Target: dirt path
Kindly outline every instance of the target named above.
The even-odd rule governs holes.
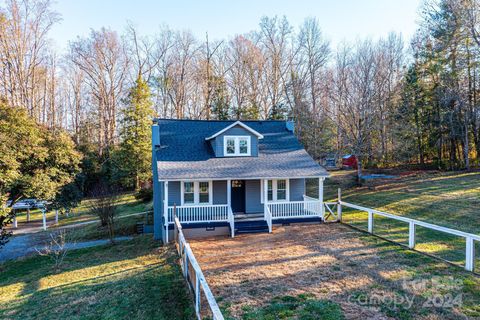
[[[0,250],[0,263],[5,261],[12,260],[38,253],[36,251],[45,248],[45,244],[49,239],[49,235],[45,233],[39,234],[21,235],[12,238],[6,246]],[[69,250],[86,248],[95,246],[104,245],[109,243],[109,239],[100,239],[102,240],[97,240],[69,243],[66,244],[66,248]],[[131,240],[134,237],[116,237],[115,241]]]
[[[246,307],[258,308],[267,305],[274,297],[287,295],[294,296],[307,293],[312,294],[318,299],[326,299],[339,303],[347,319],[390,319],[381,308],[358,304],[351,299],[358,293],[392,297],[402,290],[403,278],[407,276],[408,266],[402,264],[394,258],[382,256],[379,248],[365,243],[360,239],[361,233],[339,224],[314,224],[310,225],[275,226],[272,234],[253,234],[239,235],[234,238],[221,237],[206,239],[188,240],[214,294],[224,306],[228,306],[233,318],[241,318]],[[427,319],[441,319],[432,314]],[[398,252],[391,256],[400,256]],[[413,315],[417,312],[409,310]]]

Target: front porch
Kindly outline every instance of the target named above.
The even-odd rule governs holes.
[[[271,232],[275,223],[285,224],[283,223],[310,221],[325,221],[325,209],[323,199],[323,187],[324,177],[315,177],[318,182],[318,193],[317,197],[306,196],[305,178],[298,178],[290,179],[286,178],[237,180],[232,179],[211,181],[206,180],[198,181],[164,181],[164,223],[165,231],[173,228],[175,216],[187,228],[210,228],[221,227],[228,228],[232,238],[242,227],[259,232],[264,226],[266,231]],[[165,232],[166,236],[168,242],[168,232]],[[199,203],[201,199],[205,203]]]

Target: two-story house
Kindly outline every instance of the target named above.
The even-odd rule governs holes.
[[[152,164],[154,184],[154,237],[168,243],[175,216],[179,218],[185,233],[211,235],[247,232],[272,231],[272,225],[276,223],[287,223],[299,221],[322,221],[324,216],[323,201],[323,182],[328,173],[312,159],[294,135],[292,122],[278,121],[217,121],[156,119],[152,128]],[[315,198],[306,196],[306,179],[315,179],[318,183],[318,194]]]

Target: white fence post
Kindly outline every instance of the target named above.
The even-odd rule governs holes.
[[[409,224],[409,245],[408,245],[410,249],[414,249],[415,247],[415,229],[416,229],[414,221],[410,221]]]
[[[474,239],[470,237],[466,237],[466,256],[465,269],[469,271],[474,271],[475,253],[475,248]]]
[[[373,213],[370,209],[368,212],[368,231],[369,233],[373,233]]]
[[[188,260],[187,247],[187,243],[185,243],[184,246],[185,253],[184,256],[184,276],[187,280],[188,283]]]
[[[200,314],[200,309],[201,305],[200,303],[201,299],[200,290],[200,283],[199,274],[197,273],[195,273],[195,279],[196,277],[195,284],[195,307],[197,314]]]
[[[42,211],[42,219],[43,225],[43,229],[45,232],[47,228],[46,221],[46,211],[44,208]]]
[[[58,224],[58,220],[59,216],[58,213],[58,209],[55,209],[55,224]]]
[[[342,222],[342,212],[341,195],[341,188],[338,188],[338,198],[337,209],[338,221]]]
[[[15,209],[14,211],[13,220],[13,228],[17,228],[18,226],[17,218]]]

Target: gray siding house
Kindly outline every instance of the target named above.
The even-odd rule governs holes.
[[[294,136],[292,123],[283,121],[217,121],[156,119],[152,127],[152,162],[154,194],[154,237],[168,243],[173,228],[174,216],[178,218],[185,232],[197,235],[229,234],[233,237],[235,233],[264,231],[271,232],[273,223],[286,223],[294,221],[323,221],[323,182],[328,173],[312,159]],[[306,197],[306,179],[314,179],[318,181],[319,191],[316,197]]]

